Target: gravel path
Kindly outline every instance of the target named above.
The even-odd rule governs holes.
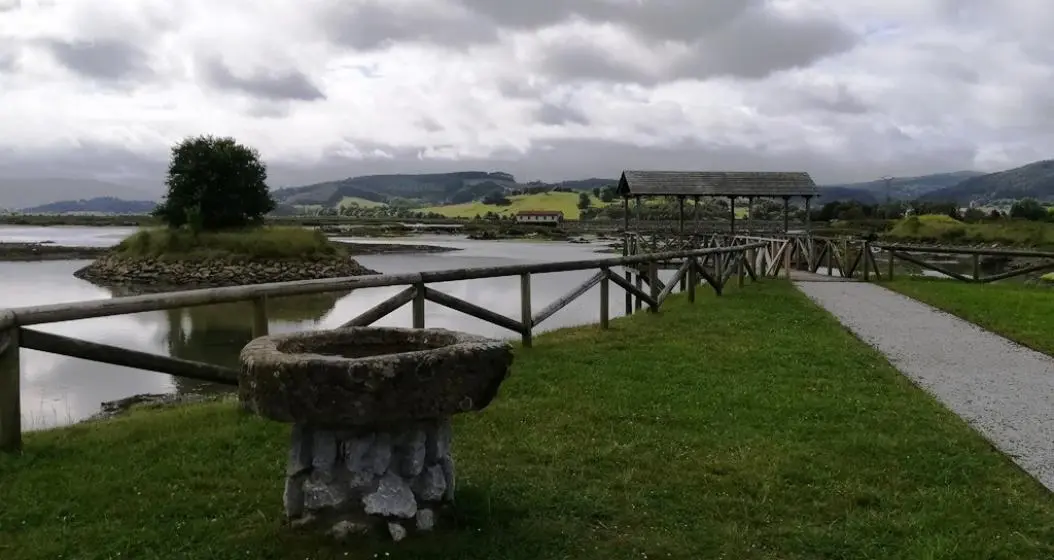
[[[1021,346],[956,317],[876,285],[858,282],[816,282],[800,281],[795,284],[809,297],[836,317],[857,336],[883,353],[895,367],[968,422],[998,448],[1049,489],[1054,491],[1054,359]]]

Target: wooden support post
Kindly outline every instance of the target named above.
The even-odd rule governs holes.
[[[698,282],[696,259],[695,257],[687,257],[689,263],[686,276],[687,276],[688,290],[688,298],[690,303],[694,303],[696,299],[696,290]]]
[[[888,257],[887,266],[887,280],[893,280],[894,276],[895,257],[893,249],[887,249],[887,259]]]
[[[269,335],[269,324],[267,310],[267,298],[264,296],[252,299],[253,316],[252,329],[252,337],[256,338]]]
[[[693,231],[697,234],[699,231],[699,210],[700,196],[694,196],[693,213]]]
[[[683,240],[685,224],[684,207],[685,199],[685,195],[678,195],[678,203],[679,211],[678,215],[679,221],[679,234]]]
[[[826,261],[827,275],[832,277],[833,273],[833,255],[835,247],[832,241],[829,240],[824,242],[826,245],[826,254],[825,252]]]
[[[764,270],[757,270],[756,249],[751,248],[746,250],[746,254],[745,256],[747,260],[750,264],[752,268],[750,269],[753,271],[752,280],[755,282],[764,275]]]
[[[805,229],[806,235],[811,237],[811,196],[805,196]],[[811,255],[809,260],[811,261]]]
[[[794,243],[793,239],[788,238],[785,242],[786,244],[784,248],[784,260],[783,267],[785,279],[790,280],[791,278],[791,270],[793,261]]]
[[[635,271],[635,285],[638,290],[641,291],[643,290],[643,278],[641,268],[643,268],[645,264],[641,263],[636,266]],[[637,311],[641,310],[643,306],[643,302],[641,298],[637,297],[634,304],[634,310]]]
[[[650,306],[650,312],[658,312],[658,303],[660,291],[658,283],[658,277],[659,263],[656,261],[650,261],[648,264],[649,284],[651,299],[656,302],[655,305]]]
[[[738,287],[742,288],[745,284],[745,268],[743,260],[745,256],[743,252],[741,252],[735,255],[736,265],[737,283]]]
[[[790,196],[783,196],[783,232],[788,234],[789,230],[789,204]]]
[[[736,217],[735,214],[735,197],[729,197],[730,215],[730,234],[734,236],[736,231],[735,228]]]
[[[975,253],[972,257],[972,276],[975,281],[981,277],[980,262],[980,255]]]
[[[532,346],[532,333],[533,329],[532,318],[531,289],[530,274],[525,273],[520,276],[521,283],[521,320],[524,330],[522,334],[522,345],[528,348]]]
[[[754,196],[749,196],[747,200],[748,200],[747,225],[747,234],[751,233],[753,230],[753,223],[752,212],[754,200]]]
[[[425,286],[422,282],[415,284],[415,293],[412,302],[412,326],[416,329],[421,329],[425,328]]]
[[[20,392],[20,349],[19,330],[11,320],[11,325],[0,332],[0,452],[18,453],[22,450]],[[0,323],[8,317],[0,314]]]
[[[849,245],[847,239],[842,239],[842,252],[840,266],[842,278],[851,278],[850,272],[848,268],[852,265],[849,262]]]
[[[603,275],[600,282],[600,325],[602,329],[609,329],[610,281],[609,276],[612,274],[609,268],[605,267],[601,269]]]
[[[863,281],[867,282],[870,281],[870,260],[869,256],[870,250],[870,243],[866,241],[862,244],[861,262],[862,268],[863,266],[862,273]]]

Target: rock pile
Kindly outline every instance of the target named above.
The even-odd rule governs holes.
[[[346,431],[315,429],[301,425],[294,425],[283,501],[287,517],[299,525],[319,523],[338,537],[356,533],[368,534],[382,524],[394,540],[401,540],[411,530],[429,531],[434,527],[437,510],[453,501],[455,485],[454,463],[450,453],[451,429],[449,418],[415,422],[400,430],[373,431],[369,430]]]
[[[210,261],[170,261],[155,259],[129,259],[110,255],[102,257],[75,272],[76,277],[93,282],[105,284],[164,284],[182,286],[214,287],[365,275],[378,273],[363,266],[353,259],[345,257],[314,261],[302,260],[262,260],[234,263],[220,260]]]

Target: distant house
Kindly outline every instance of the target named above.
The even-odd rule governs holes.
[[[518,212],[515,217],[517,223],[524,224],[555,225],[561,223],[564,219],[563,212],[559,211],[528,210]]]

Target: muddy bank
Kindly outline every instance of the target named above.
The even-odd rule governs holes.
[[[111,419],[125,415],[135,408],[153,408],[168,407],[191,404],[227,400],[233,402],[237,399],[231,387],[231,392],[205,394],[191,393],[139,394],[113,401],[105,401],[100,404],[100,411],[78,423],[88,423]]]
[[[30,243],[0,242],[0,261],[16,261],[20,262],[31,261],[70,260],[88,260],[98,258],[107,252],[110,248],[104,247],[68,247],[51,244],[46,242],[40,243]]]

